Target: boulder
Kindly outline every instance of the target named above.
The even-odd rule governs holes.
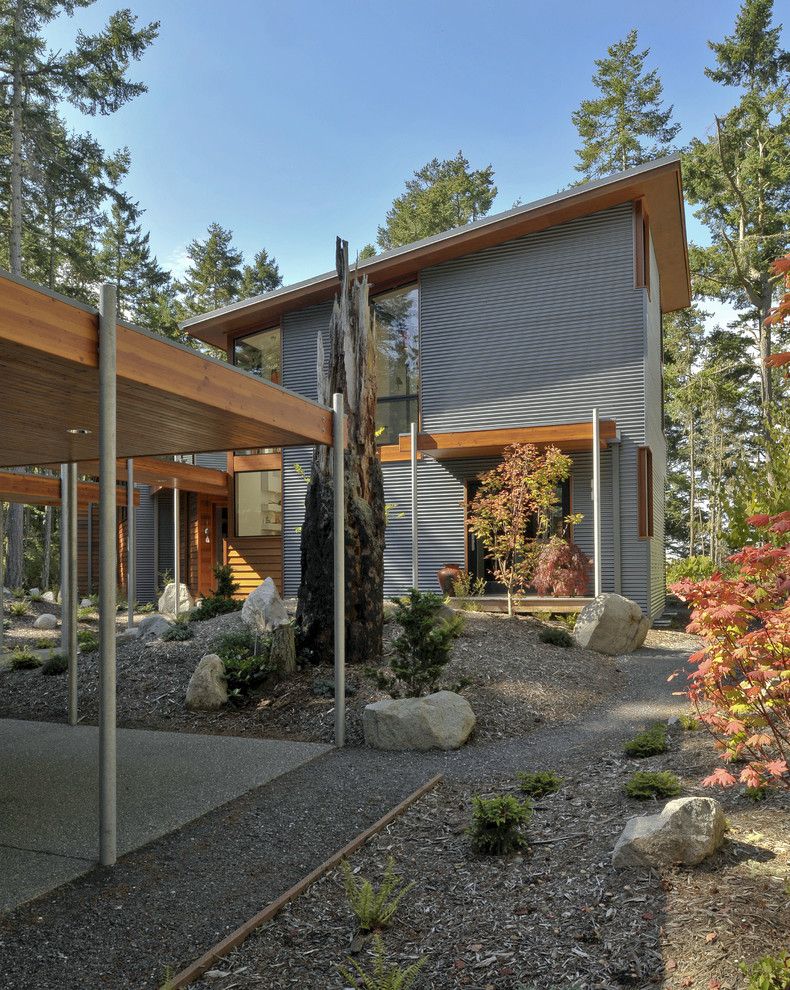
[[[80,603],[80,608],[92,608],[93,604],[90,598],[83,598]]]
[[[140,638],[141,634],[140,629],[136,627],[132,627],[124,630],[117,636],[117,640],[125,641]]]
[[[42,601],[52,604],[57,604],[57,597],[54,591],[48,590],[43,593],[42,597]]]
[[[57,628],[58,624],[58,619],[54,614],[48,613],[43,613],[35,619],[33,626],[37,629],[48,630],[53,630]]]
[[[161,615],[172,617],[176,615],[176,587],[174,582],[170,582],[166,586],[158,603],[158,610]],[[179,602],[178,614],[183,614],[190,611],[194,605],[194,601],[187,586],[182,583],[179,586],[178,604]]]
[[[670,800],[659,814],[633,817],[629,819],[613,851],[612,861],[615,867],[654,867],[678,864],[696,865],[716,851],[722,844],[726,827],[725,815],[719,801],[706,797],[688,797]]]
[[[613,656],[631,653],[643,645],[650,623],[637,603],[618,594],[607,593],[599,596],[581,610],[575,624],[573,636],[580,647]]]
[[[41,592],[38,587],[31,587],[29,590],[29,596],[32,598],[41,598]]]
[[[227,703],[228,697],[227,683],[223,662],[216,654],[208,654],[201,659],[190,679],[186,695],[186,707],[192,711],[217,711]]]
[[[291,624],[276,627],[271,634],[271,641],[269,659],[278,676],[284,677],[296,671],[295,629]]]
[[[277,591],[274,583],[271,577],[267,577],[262,584],[252,591],[243,604],[241,612],[242,621],[249,627],[259,633],[266,633],[289,623],[289,617],[285,606]]]
[[[172,627],[170,622],[161,615],[155,613],[146,616],[142,619],[137,627],[138,634],[142,639],[147,639],[160,637]]]
[[[379,701],[366,706],[363,713],[363,725],[366,744],[377,749],[392,750],[427,750],[436,748],[446,750],[458,748],[464,744],[474,728],[476,721],[472,708],[464,698],[454,692],[442,691],[423,697]]]

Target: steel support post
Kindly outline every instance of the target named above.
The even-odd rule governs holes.
[[[592,411],[593,453],[593,536],[594,568],[594,593],[597,598],[601,594],[602,576],[601,545],[601,484],[600,449],[600,430],[599,411],[597,407]]]
[[[345,499],[344,466],[345,433],[344,424],[344,398],[342,393],[334,393],[333,398],[333,469],[334,491],[333,535],[334,644],[335,711],[334,715],[335,743],[338,747],[344,746],[345,740]]]

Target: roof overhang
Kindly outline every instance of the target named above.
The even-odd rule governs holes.
[[[358,264],[359,275],[367,275],[372,288],[378,292],[415,278],[422,269],[628,202],[642,201],[648,214],[660,276],[662,312],[670,312],[690,305],[691,293],[681,175],[680,157],[676,155],[592,182],[585,183],[548,197],[373,257]],[[285,313],[332,299],[339,288],[335,271],[183,321],[182,325],[191,335],[220,348],[226,348],[227,338],[275,325]]]
[[[182,491],[209,495],[224,499],[228,494],[229,476],[226,471],[198,466],[178,461],[144,457],[133,459],[133,477],[136,484],[150,485],[155,488],[176,488]],[[99,477],[99,464],[97,460],[78,464],[79,474],[95,477]],[[115,474],[119,480],[128,481],[127,466],[126,460],[118,460]]]
[[[117,324],[117,455],[122,458],[322,443],[332,443],[332,410],[185,346],[127,324]],[[0,466],[20,466],[97,460],[99,451],[98,311],[5,274],[0,274],[0,445]]]
[[[538,446],[555,446],[566,452],[591,451],[593,442],[593,427],[590,421],[576,423],[467,431],[424,433],[418,433],[417,450],[437,460],[449,460],[473,457],[501,456],[505,448],[514,444],[529,443]],[[615,419],[602,419],[599,425],[600,446],[604,448],[617,439],[617,429]],[[409,456],[411,444],[409,434],[399,436],[399,448],[402,456]]]

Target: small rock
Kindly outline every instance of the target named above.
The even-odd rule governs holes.
[[[161,615],[173,617],[176,615],[176,587],[174,582],[170,582],[166,586],[158,603],[158,610]],[[188,612],[194,607],[194,601],[187,586],[182,583],[179,586],[178,605],[178,614],[183,614]]]
[[[171,628],[171,623],[161,615],[154,613],[143,618],[140,622],[137,628],[139,636],[144,639],[148,639],[160,637]]]
[[[643,645],[650,624],[649,620],[642,612],[638,604],[618,594],[607,593],[599,596],[583,608],[577,618],[573,632],[574,638],[579,646],[611,656],[616,656],[633,652]]]
[[[57,604],[57,597],[54,591],[49,590],[42,593],[42,601],[52,604]]]
[[[725,816],[721,804],[714,799],[703,797],[688,797],[670,800],[659,814],[633,817],[629,819],[613,851],[612,862],[615,867],[649,867],[679,864],[696,865],[716,851],[723,842],[726,826]]]
[[[228,698],[227,681],[222,660],[215,654],[209,654],[202,658],[191,677],[188,686],[186,696],[186,707],[192,711],[217,711],[227,703]]]
[[[243,604],[241,612],[242,621],[248,626],[259,633],[267,633],[281,626],[287,625],[290,620],[285,606],[276,589],[274,582],[271,577],[267,577],[262,584],[252,591]]]
[[[31,587],[29,590],[29,596],[32,598],[36,598],[41,597],[41,590],[37,587]]]
[[[117,639],[122,640],[131,640],[139,638],[141,634],[140,629],[136,627],[127,628],[118,635]]]
[[[90,608],[93,604],[90,598],[83,598],[80,603],[80,608]]]
[[[467,741],[477,721],[468,700],[453,692],[441,691],[424,697],[379,701],[366,706],[363,713],[363,725],[366,744],[374,748],[388,750],[427,750],[435,748],[446,750],[459,748]]]
[[[58,619],[54,614],[48,613],[43,613],[35,619],[33,626],[37,629],[52,630],[57,629],[58,623]]]

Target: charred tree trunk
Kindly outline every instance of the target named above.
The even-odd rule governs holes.
[[[330,322],[330,356],[328,376],[324,368],[323,338],[318,336],[318,400],[330,406],[332,393],[342,392],[345,399],[348,444],[345,456],[345,492],[346,640],[347,660],[351,663],[377,662],[382,652],[383,609],[383,563],[385,516],[382,470],[376,447],[376,347],[371,325],[367,278],[352,278],[348,266],[348,244],[338,238],[336,252],[337,270],[341,285]],[[316,447],[306,498],[305,519],[301,536],[301,581],[298,598],[297,621],[300,628],[300,653],[318,663],[331,663],[333,658],[333,512],[332,451],[326,446]]]
[[[52,524],[52,507],[48,504],[45,509],[43,541],[41,584],[42,589],[46,590],[50,588],[51,568]]]

